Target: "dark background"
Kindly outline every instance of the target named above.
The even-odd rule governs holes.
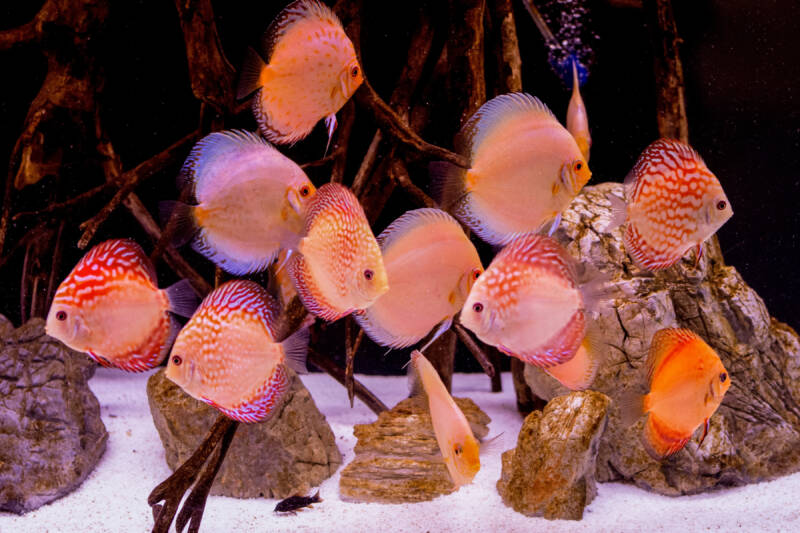
[[[795,264],[800,256],[800,214],[795,206],[800,195],[800,113],[796,95],[800,71],[799,4],[796,0],[753,1],[747,0],[677,0],[673,2],[681,38],[691,142],[719,178],[734,208],[734,217],[717,233],[727,263],[736,267],[764,299],[772,315],[798,329],[800,324],[798,296],[800,283]],[[107,75],[103,103],[112,139],[126,169],[155,154],[196,127],[199,105],[191,94],[182,37],[173,2],[167,1],[113,2],[106,43],[101,47]],[[657,138],[651,43],[640,8],[611,8],[605,1],[592,2],[594,29],[598,35],[595,64],[583,92],[591,123],[593,182],[622,180],[643,148]],[[362,38],[364,71],[385,99],[404,61],[414,15],[400,3],[367,2],[363,20],[367,21]],[[7,161],[24,122],[25,114],[46,73],[46,61],[34,46],[0,54],[0,161]],[[542,39],[525,10],[514,1],[523,65],[524,90],[541,98],[563,120],[570,93],[548,67]],[[214,2],[218,27],[228,59],[237,67],[247,44],[253,44],[285,1]],[[0,269],[0,311],[18,324],[20,259]],[[380,357],[384,350],[371,349],[378,357],[358,357],[356,372],[397,372],[407,359],[405,350]],[[150,180],[137,190],[155,213],[157,200],[175,197],[174,170]],[[4,2],[0,10],[0,31],[28,21],[39,10],[36,2]],[[148,242],[122,208],[108,221],[94,241],[125,235]],[[299,160],[317,159],[325,138],[320,127],[313,135],[288,153]],[[356,121],[357,141],[350,146],[356,168],[375,129],[367,120]],[[374,229],[377,234],[410,204],[392,201]],[[75,175],[75,193],[100,183],[97,177]],[[467,354],[458,354],[456,370],[478,370],[477,364]],[[34,201],[48,180],[23,192],[18,202]],[[427,139],[447,145],[452,132],[426,131]],[[82,253],[73,246],[65,258],[65,274]],[[229,127],[256,128],[252,118],[245,114]],[[162,286],[174,280],[166,267],[159,266]],[[324,172],[308,172],[317,185],[327,180]],[[11,240],[24,234],[25,227],[12,227]],[[355,170],[348,170],[345,180],[351,180]],[[75,243],[80,233],[67,235]]]

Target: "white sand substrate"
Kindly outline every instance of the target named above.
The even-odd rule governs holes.
[[[510,375],[503,375],[503,393],[489,393],[489,379],[481,374],[457,374],[454,378],[454,395],[471,397],[491,418],[490,436],[503,433],[502,444],[482,457],[482,467],[473,483],[452,494],[424,503],[397,505],[345,503],[338,498],[338,472],[319,487],[324,501],[293,516],[278,516],[272,513],[277,500],[242,500],[224,497],[209,497],[200,532],[406,532],[483,532],[676,531],[800,531],[800,473],[764,483],[687,497],[672,498],[653,494],[629,485],[613,483],[599,485],[597,498],[586,508],[583,521],[553,521],[521,515],[504,505],[494,486],[500,475],[500,451],[513,447],[523,418],[517,413]],[[24,516],[0,513],[0,532],[147,532],[152,528],[152,513],[145,500],[152,489],[170,474],[159,438],[152,421],[145,393],[147,374],[132,374],[100,368],[89,384],[100,401],[102,417],[109,432],[108,448],[97,467],[79,489],[69,495]],[[301,377],[334,431],[345,465],[353,459],[353,424],[373,422],[375,415],[358,400],[351,410],[344,389],[329,376],[315,373]],[[407,395],[407,381],[403,377],[356,376],[390,407]]]

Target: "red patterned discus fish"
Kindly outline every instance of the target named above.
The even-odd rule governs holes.
[[[344,186],[334,183],[329,183],[321,187],[310,204],[305,223],[305,237],[299,242],[298,253],[292,254],[289,265],[290,276],[303,303],[310,312],[328,321],[333,321],[355,311],[365,309],[389,289],[387,275],[379,246],[356,196]]]
[[[188,282],[183,281],[165,290],[158,289],[155,272],[151,263],[138,244],[128,239],[114,239],[96,245],[83,257],[57,289],[46,322],[46,332],[71,348],[85,352],[101,365],[136,372],[142,371],[155,367],[164,359],[176,331],[169,311],[188,316],[196,305],[196,296]]]
[[[336,125],[336,113],[347,101],[364,80],[353,45],[337,17],[330,8],[315,0],[300,0],[290,3],[276,18],[265,33],[263,56],[269,60],[267,65],[256,52],[250,49],[244,63],[237,96],[242,98],[257,90],[253,103],[253,110],[263,135],[272,142],[283,144],[295,142],[307,136],[320,119],[325,118],[330,140]]]
[[[646,148],[625,180],[626,203],[622,203],[616,196],[609,196],[615,213],[612,222],[607,226],[606,231],[625,223],[624,241],[627,251],[637,264],[649,270],[656,270],[666,268],[678,262],[690,248],[697,247],[697,261],[702,254],[702,243],[714,234],[733,214],[730,204],[717,178],[707,167],[699,155],[689,146],[677,140],[659,139]]]
[[[225,283],[208,295],[176,338],[166,370],[166,376],[190,395],[213,406],[230,418],[243,422],[258,422],[272,413],[290,386],[291,382],[284,364],[303,370],[308,341],[307,329],[300,330],[281,343],[275,341],[275,323],[279,312],[278,305],[263,288],[251,281],[236,280]]]
[[[483,341],[527,363],[541,367],[549,367],[567,362],[574,356],[586,334],[587,324],[587,304],[584,298],[593,296],[588,288],[579,286],[574,261],[556,241],[546,236],[528,235],[516,239],[499,252],[486,270],[475,283],[461,311],[460,321]]]

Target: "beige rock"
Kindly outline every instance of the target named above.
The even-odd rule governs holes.
[[[542,411],[534,411],[526,417],[519,435],[516,448],[505,452],[502,456],[502,472],[497,488],[505,504],[528,516],[542,516],[548,519],[566,519],[581,520],[584,508],[596,496],[595,475],[595,463],[600,439],[606,425],[608,408],[611,402],[607,396],[593,391],[583,391],[553,398]]]
[[[428,408],[427,399],[420,395],[400,401],[392,410],[381,413],[374,423],[353,426],[357,441],[354,460],[343,469],[340,478],[340,495],[344,500],[364,502],[397,503],[426,501],[455,490],[437,444]],[[453,398],[469,422],[476,438],[481,439],[487,435],[490,418],[469,398]]]
[[[241,498],[285,498],[298,493],[305,493],[332,475],[341,463],[341,455],[336,445],[333,433],[324,417],[318,410],[311,396],[300,380],[290,371],[293,382],[282,404],[268,420],[253,424],[240,424],[210,493]],[[219,415],[218,411],[190,397],[163,375],[165,371],[161,370],[149,378],[147,389],[149,403],[154,422],[165,449],[167,464],[174,470],[190,457],[207,433]]]
[[[616,400],[628,389],[646,392],[645,358],[654,332],[665,327],[688,327],[715,348],[732,377],[731,387],[711,422],[710,432],[701,448],[697,446],[698,434],[681,452],[661,463],[650,458],[639,443],[642,421],[627,429],[621,423],[617,406],[611,409],[609,424],[599,447],[597,479],[601,481],[630,480],[642,487],[670,495],[699,492],[714,487],[754,482],[800,470],[800,340],[791,328],[771,318],[761,298],[744,281],[734,267],[725,265],[717,248],[708,244],[696,270],[693,252],[678,264],[656,273],[639,270],[625,252],[619,228],[610,233],[601,230],[610,218],[608,193],[622,195],[622,185],[607,183],[585,188],[564,214],[563,223],[555,235],[572,255],[610,275],[621,293],[612,306],[601,308],[597,321],[606,359],[592,387]],[[557,382],[534,367],[526,367],[525,378],[534,392],[545,400],[566,392]]]

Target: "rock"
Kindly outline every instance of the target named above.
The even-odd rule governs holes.
[[[535,411],[526,417],[520,432],[516,448],[505,452],[502,456],[502,472],[497,488],[505,504],[527,516],[542,516],[548,519],[564,519],[581,520],[584,508],[596,496],[595,475],[595,463],[600,439],[606,426],[608,409],[611,402],[606,395],[592,391],[583,391],[553,398],[542,411]]]
[[[597,322],[606,360],[591,388],[618,400],[625,390],[646,391],[645,360],[653,334],[661,328],[686,327],[696,332],[717,351],[731,376],[732,385],[712,419],[708,436],[701,447],[697,446],[698,435],[679,453],[661,463],[650,458],[639,443],[642,421],[627,429],[620,422],[618,408],[612,408],[608,428],[600,443],[597,477],[599,481],[629,480],[644,488],[670,495],[694,493],[717,487],[757,482],[799,470],[800,462],[800,339],[790,327],[771,318],[761,298],[746,284],[734,267],[725,265],[717,246],[711,242],[705,244],[705,254],[695,270],[693,252],[675,266],[653,273],[636,268],[623,248],[620,228],[608,234],[601,229],[611,217],[607,193],[622,194],[622,184],[607,183],[585,188],[563,216],[563,223],[554,236],[576,257],[610,275],[621,293],[614,306],[601,308]],[[537,369],[528,366],[525,379],[536,394],[547,400],[567,390]]]
[[[374,423],[353,426],[357,441],[354,460],[342,470],[340,480],[340,497],[346,501],[396,503],[427,501],[456,490],[448,472],[437,443],[429,413],[427,399],[423,396],[415,396],[399,402],[391,411],[382,412]],[[469,398],[453,398],[469,422],[476,438],[483,439],[488,433],[488,423],[492,420]]]
[[[245,498],[284,498],[300,493],[305,493],[332,475],[338,468],[342,461],[333,432],[300,379],[291,370],[292,384],[281,405],[268,420],[253,424],[240,424],[211,490],[211,494]],[[147,387],[148,400],[155,425],[165,449],[167,464],[174,470],[190,457],[205,437],[220,413],[216,410],[184,393],[178,386],[165,377],[163,369],[150,376]]]
[[[99,402],[86,384],[96,365],[85,355],[71,350],[45,334],[43,319],[32,319],[19,329],[0,325],[0,510],[22,514],[68,494],[79,486],[94,468],[105,450],[108,435],[100,416]]]

